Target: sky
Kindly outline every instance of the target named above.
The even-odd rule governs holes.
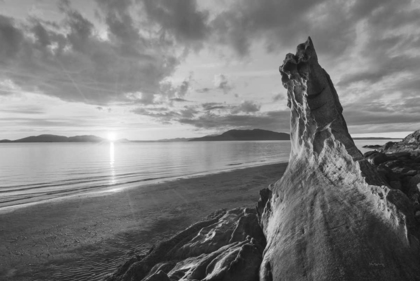
[[[287,53],[295,53],[296,46],[311,36],[321,65],[330,75],[339,95],[350,132],[353,136],[402,137],[420,128],[420,2],[405,0],[316,0],[312,1],[294,0],[197,0],[0,0],[0,139],[13,139],[42,134],[111,136],[136,140],[149,140],[200,136],[218,133],[231,129],[248,129],[257,128],[283,132],[289,132],[289,110],[286,105],[286,89],[282,86],[278,69]]]

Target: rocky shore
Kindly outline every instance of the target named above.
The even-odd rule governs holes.
[[[134,256],[118,268],[112,276],[108,276],[106,280],[180,281],[192,280],[218,281],[329,280],[420,280],[420,224],[416,219],[418,215],[419,159],[418,150],[419,130],[399,144],[386,144],[382,151],[369,152],[364,155],[357,149],[347,129],[338,95],[328,74],[319,64],[312,40],[308,38],[306,42],[298,45],[296,53],[287,55],[280,69],[282,83],[287,90],[288,102],[291,112],[291,151],[289,164],[281,179],[260,192],[260,199],[255,209],[243,208],[219,211],[154,247],[145,256]]]
[[[420,223],[420,205],[419,201],[420,189],[420,129],[407,136],[400,142],[389,142],[382,146],[374,147],[378,150],[366,152],[364,155],[369,162],[375,166],[382,179],[393,189],[398,190],[404,193],[411,202],[406,205],[412,205],[414,214],[417,222]]]

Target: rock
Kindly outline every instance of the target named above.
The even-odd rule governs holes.
[[[418,174],[420,172],[417,170],[412,170],[412,169],[408,171],[405,175],[410,176],[414,176]]]
[[[388,159],[387,155],[384,153],[377,153],[369,156],[368,159],[369,163],[370,163],[377,166],[378,165],[387,161]]]
[[[267,202],[269,202],[269,200],[271,197],[271,191],[269,188],[265,188],[261,190],[260,190],[259,194],[261,195],[257,204],[257,208],[258,216],[261,217],[263,212],[266,207]]]
[[[149,277],[143,280],[148,281],[171,281],[165,272],[161,271],[158,272]]]
[[[390,181],[389,184],[391,188],[401,190],[402,188],[401,182],[399,181]]]
[[[258,270],[262,260],[262,253],[266,244],[264,235],[259,224],[256,210],[247,208],[239,208],[230,210],[218,212],[208,220],[195,224],[171,238],[160,243],[147,255],[139,260],[130,260],[129,264],[110,276],[107,280],[146,280],[150,281],[185,280],[245,280],[255,280],[258,276]]]
[[[381,147],[382,149],[382,145],[364,145],[363,148],[380,149]]]
[[[390,149],[396,145],[398,143],[394,142],[390,141],[392,142],[387,142],[383,147],[384,150],[386,151]]]
[[[420,175],[415,175],[417,176],[411,177],[407,180],[407,185],[406,183],[407,189],[407,195],[411,200],[412,198],[413,203],[419,203],[418,200],[420,193]]]
[[[392,168],[396,167],[400,167],[404,166],[403,162],[399,160],[393,160],[391,161],[387,161],[385,164],[385,166],[392,169]]]
[[[414,176],[416,175],[418,171],[416,170],[412,170],[406,167],[395,167],[391,170],[396,174],[397,174],[401,176]]]
[[[394,167],[391,169],[394,173],[399,175],[400,176],[404,176],[402,175],[406,173],[411,170],[409,170],[409,169],[405,167],[400,167],[403,165],[395,167]]]
[[[385,171],[381,170],[377,170],[377,172],[381,179],[386,183],[390,184],[390,182],[391,182],[387,176],[387,173]]]
[[[392,171],[386,164],[387,163],[381,163],[377,168],[377,172],[384,178],[386,182],[396,181],[400,181],[400,176],[399,176]]]
[[[418,223],[419,222],[420,224],[420,210],[418,210],[417,212],[416,210],[415,217]]]
[[[419,138],[420,134],[420,130],[418,130],[410,134],[404,138],[401,142],[389,143],[385,144],[383,148],[383,151],[390,153],[391,152],[408,152],[412,155],[418,155],[419,152],[420,154],[420,143]]]
[[[372,151],[368,151],[364,153],[364,157],[367,158],[378,153],[378,151],[374,150]]]
[[[392,153],[392,157],[393,156],[399,159],[409,159],[411,155],[410,152],[395,152],[397,153]]]
[[[420,130],[418,130],[406,136],[402,141],[402,143],[407,144],[420,144]]]
[[[414,193],[411,197],[412,201],[414,202],[415,208],[416,208],[420,209],[420,205],[419,207],[420,203],[419,200],[420,194],[418,192]]]
[[[348,132],[337,93],[329,76],[319,63],[311,38],[297,47],[296,54],[288,54],[280,68],[283,84],[287,90],[288,102],[291,112],[291,151],[289,164],[282,178],[271,187],[272,195],[265,207],[270,209],[263,212],[261,223],[267,240],[267,244],[260,269],[260,280],[417,280],[420,275],[420,257],[418,249],[411,241],[418,240],[418,230],[414,223],[414,212],[409,198],[399,190],[389,188],[378,174],[375,167],[368,162],[356,147]],[[375,163],[383,163],[388,160],[386,155],[381,155]]]
[[[258,276],[258,272],[262,259],[262,249],[259,249],[252,241],[248,242],[244,241],[234,243],[206,256],[201,255],[197,257],[190,258],[178,263],[168,274],[172,280],[179,280],[180,277],[183,280],[210,280],[241,281],[250,281],[257,280]]]
[[[385,153],[387,156],[388,160],[386,161],[391,161],[398,160],[397,156],[396,158],[392,153]]]
[[[419,183],[420,185],[420,175],[416,175],[412,177],[409,181],[410,188],[416,188],[417,190]],[[420,192],[420,188],[418,191]]]
[[[399,182],[400,180],[400,176],[396,174],[389,168],[385,165],[384,164],[386,163],[383,163],[376,167],[376,169],[378,174],[382,179],[385,182],[389,184],[392,182]]]

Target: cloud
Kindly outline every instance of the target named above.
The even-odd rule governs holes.
[[[411,123],[415,123],[419,121],[420,114],[407,114],[395,112],[369,112],[358,110],[347,110],[344,115],[349,124],[354,125],[363,125],[367,123],[372,124],[392,124]]]
[[[252,101],[243,101],[240,105],[236,106],[235,106],[231,109],[231,113],[233,114],[237,114],[242,112],[248,114],[257,112],[260,110],[261,106]]]
[[[15,94],[20,94],[22,91],[22,89],[11,80],[10,79],[6,79],[2,81],[0,81],[0,96],[7,96]]]
[[[204,103],[200,106],[194,105],[188,105],[178,109],[155,107],[142,107],[132,110],[132,112],[141,115],[150,117],[162,123],[167,124],[179,123],[193,126],[200,129],[216,129],[239,128],[259,128],[273,130],[285,129],[289,127],[289,111],[278,111],[260,112],[260,106],[252,102],[246,101],[236,106],[219,103]]]
[[[132,112],[139,115],[148,116],[153,118],[159,121],[164,124],[170,124],[170,120],[171,121],[177,117],[181,116],[181,114],[175,111],[170,110],[166,108],[157,108],[159,109],[154,108],[150,108],[138,107],[140,108],[133,109]]]
[[[362,133],[366,134],[367,133],[372,135],[376,133],[381,133],[384,135],[394,132],[406,132],[406,134],[413,132],[417,127],[418,129],[418,122],[414,123],[399,123],[387,124],[386,127],[386,131],[384,131],[384,125],[382,124],[371,124],[353,125],[349,125],[349,130],[351,134]]]
[[[250,129],[257,128],[278,131],[289,127],[289,118],[290,113],[287,111],[272,111],[257,115],[240,115],[232,114],[222,115],[208,114],[202,115],[196,118],[182,118],[177,121],[181,123],[191,125],[197,128],[204,129],[224,129],[235,128]]]
[[[389,58],[387,54],[383,53],[384,54],[376,54],[373,59],[366,58],[367,62],[366,62],[370,67],[363,71],[359,71],[352,73],[347,74],[343,76],[343,77],[337,85],[337,86],[344,87],[348,86],[353,83],[358,82],[365,82],[371,85],[381,81],[386,78],[395,75],[406,73],[420,73],[419,67],[420,63],[420,57],[414,57],[410,54],[404,54],[395,56]]]
[[[380,96],[376,98],[374,93],[373,96],[362,98],[353,103],[348,104],[344,109],[344,116],[347,122],[351,126],[359,126],[370,125],[374,127],[382,124],[382,131],[385,126],[387,131],[390,132],[389,128],[394,127],[398,124],[405,127],[409,126],[411,130],[418,130],[418,120],[420,120],[420,99],[418,96],[396,95],[387,99]],[[406,129],[403,131],[410,131]]]
[[[209,15],[208,11],[199,11],[195,0],[144,0],[145,13],[150,21],[158,25],[161,31],[163,37],[171,36],[178,42],[185,43],[188,45],[201,45],[204,40],[209,35],[209,29],[207,22]]]
[[[220,89],[226,94],[233,88],[227,78],[224,74],[219,74],[214,76],[214,86],[218,89]]]
[[[165,80],[160,83],[160,92],[162,96],[172,101],[177,101],[179,102],[188,101],[183,98],[188,94],[190,90],[192,81],[193,81],[193,73],[189,73],[191,74],[183,81],[178,85],[177,85],[172,82],[168,80]]]
[[[15,127],[20,127],[27,126],[33,128],[38,127],[43,129],[48,128],[57,127],[55,128],[64,127],[93,127],[99,125],[91,120],[88,121],[81,118],[68,119],[62,118],[58,118],[48,119],[40,117],[35,119],[33,116],[29,118],[23,117],[0,118],[0,123],[1,127],[10,125],[12,121]]]
[[[132,54],[138,54],[138,50],[132,44],[138,44],[142,47],[146,46],[145,38],[141,36],[135,22],[130,13],[131,10],[135,8],[131,0],[121,0],[117,1],[113,0],[98,0],[97,2],[101,13],[97,15],[104,20],[108,29],[108,37],[118,42],[121,44],[121,48],[127,55]]]
[[[7,63],[16,58],[18,52],[17,52],[20,48],[24,38],[23,32],[14,26],[14,19],[0,15],[0,61],[3,63]]]
[[[196,106],[185,106],[180,112],[182,118],[192,118],[197,114],[199,113]]]
[[[272,100],[273,101],[275,102],[278,101],[285,99],[285,95],[284,93],[281,93],[273,95]]]
[[[67,101],[101,105],[117,102],[122,103],[140,103],[149,104],[153,103],[158,95],[162,95],[160,88],[161,81],[172,74],[179,61],[172,47],[160,43],[159,35],[142,36],[129,12],[130,7],[130,1],[118,1],[118,5],[105,5],[102,10],[105,15],[109,36],[107,41],[100,37],[94,25],[80,13],[66,5],[61,6],[65,18],[61,24],[55,26],[41,19],[32,18],[29,22],[17,22],[11,18],[0,15],[0,81],[12,81],[16,86],[25,91],[41,93]]]
[[[0,109],[0,112],[14,113],[25,114],[43,114],[44,112],[43,108],[36,106],[21,106],[23,107],[18,107],[4,108]]]
[[[254,103],[256,102],[250,101],[244,101],[238,105],[229,105],[225,103],[218,103],[214,102],[206,103],[201,104],[201,107],[207,112],[214,110],[224,111],[228,111],[232,114],[237,114],[242,113],[251,114],[256,113],[260,111],[261,105]]]
[[[188,102],[188,100],[181,98],[172,98],[169,100],[173,101],[180,102]]]
[[[204,87],[206,88],[197,89],[196,92],[201,93],[206,93],[210,91],[210,88]]]
[[[136,114],[151,117],[162,123],[169,124],[182,118],[191,118],[195,116],[199,111],[197,110],[197,106],[184,106],[183,108],[178,110],[174,110],[164,107],[141,107],[133,109],[132,112]]]
[[[268,52],[276,52],[295,49],[296,42],[302,42],[309,35],[314,39],[318,55],[328,61],[346,60],[351,58],[352,51],[357,56],[352,59],[367,60],[363,65],[368,72],[360,76],[366,79],[370,73],[373,79],[383,77],[375,74],[379,68],[390,74],[394,71],[374,66],[378,63],[393,67],[393,62],[403,65],[406,58],[393,59],[394,53],[389,57],[389,52],[397,47],[405,45],[415,49],[415,44],[419,42],[419,35],[420,13],[418,5],[409,0],[399,1],[394,0],[376,1],[357,0],[344,3],[338,0],[317,0],[308,2],[303,0],[264,0],[257,2],[250,0],[235,1],[224,11],[216,16],[211,22],[213,39],[219,44],[231,47],[239,57],[250,56],[252,45],[263,44]],[[375,56],[376,53],[388,53],[388,56]],[[349,76],[346,80],[354,80],[358,78]],[[376,61],[372,66],[370,58]],[[386,52],[380,52],[382,48],[386,48]],[[413,61],[411,65],[418,63]]]
[[[209,111],[219,109],[225,109],[229,108],[226,104],[220,103],[210,102],[212,103],[205,103],[201,104],[201,105],[205,111]]]
[[[212,21],[211,25],[217,42],[231,46],[239,56],[249,55],[252,44],[256,41],[263,42],[269,51],[278,50],[279,46],[288,47],[293,47],[304,38],[310,35],[318,39],[320,43],[320,51],[335,54],[340,54],[351,44],[354,37],[354,28],[351,24],[351,17],[348,13],[347,5],[342,5],[341,1],[333,1],[319,0],[315,1],[291,0],[278,1],[274,0],[264,0],[257,2],[250,0],[236,1],[229,9],[221,13]]]

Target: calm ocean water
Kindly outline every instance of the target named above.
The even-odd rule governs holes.
[[[181,177],[212,173],[272,163],[288,162],[290,147],[289,141],[236,141],[234,142],[195,142],[107,143],[96,144],[92,143],[28,143],[0,144],[0,210],[7,207],[39,202],[46,200],[84,193],[117,191],[123,188],[136,186]],[[373,141],[364,141],[356,141],[359,148],[366,144],[383,144],[387,140]]]

